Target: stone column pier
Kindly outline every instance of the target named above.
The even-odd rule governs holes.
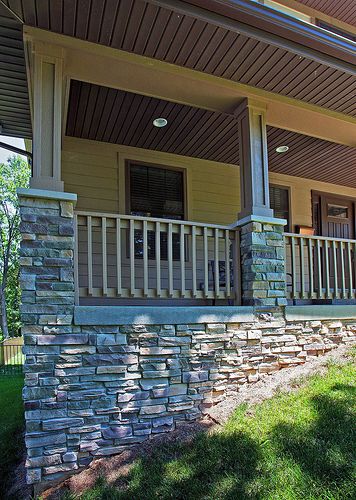
[[[239,221],[238,225],[241,227],[241,242],[240,249],[241,253],[242,295],[242,305],[255,306],[262,306],[270,307],[286,305],[285,260],[285,250],[283,234],[284,225],[286,224],[286,220],[271,218],[256,218],[250,217]]]
[[[22,291],[21,317],[24,340],[25,366],[25,386],[23,393],[25,408],[27,459],[27,479],[30,484],[37,483],[45,478],[55,478],[58,474],[78,468],[78,458],[75,450],[75,436],[69,435],[65,432],[70,422],[81,419],[68,417],[66,394],[60,386],[58,374],[67,356],[64,347],[69,348],[71,343],[79,343],[80,339],[73,326],[74,298],[74,218],[73,211],[77,196],[73,194],[33,189],[19,189],[22,242],[20,252],[20,283]],[[56,418],[54,428],[52,418]]]

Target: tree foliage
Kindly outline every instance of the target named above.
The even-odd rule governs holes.
[[[6,163],[0,163],[0,298],[1,308],[0,312],[1,320],[1,329],[3,337],[17,334],[19,327],[19,304],[20,300],[19,277],[19,255],[20,235],[19,226],[20,222],[19,207],[17,193],[17,188],[24,187],[28,187],[30,172],[29,164],[19,156],[12,155]]]

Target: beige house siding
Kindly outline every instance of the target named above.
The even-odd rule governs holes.
[[[126,213],[125,160],[132,160],[186,169],[186,183],[187,203],[186,218],[193,221],[223,224],[229,224],[236,220],[240,207],[239,180],[239,169],[234,165],[224,164],[166,153],[66,137],[63,144],[62,159],[62,173],[66,191],[78,194],[78,210],[119,213]],[[341,195],[356,199],[356,189],[270,172],[270,180],[272,184],[290,187],[291,221],[292,229],[296,224],[310,226],[312,222],[311,203],[311,194],[313,190]]]

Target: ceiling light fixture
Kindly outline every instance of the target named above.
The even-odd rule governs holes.
[[[289,149],[289,147],[284,145],[282,146],[280,146],[276,148],[276,152],[279,153],[284,153],[288,151]]]
[[[160,117],[159,118],[155,118],[153,121],[153,125],[158,128],[160,128],[165,127],[168,123],[167,119]]]

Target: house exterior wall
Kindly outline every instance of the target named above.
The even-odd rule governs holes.
[[[240,210],[240,191],[239,168],[234,165],[224,164],[171,154],[74,138],[65,137],[62,152],[62,175],[65,185],[65,191],[78,193],[77,209],[92,211],[118,213],[126,213],[125,160],[133,160],[160,165],[186,169],[187,212],[186,219],[193,221],[222,224],[231,224],[237,220],[237,215]],[[312,226],[311,191],[317,191],[356,198],[356,189],[303,178],[270,172],[270,183],[290,188],[291,226],[300,225]]]

